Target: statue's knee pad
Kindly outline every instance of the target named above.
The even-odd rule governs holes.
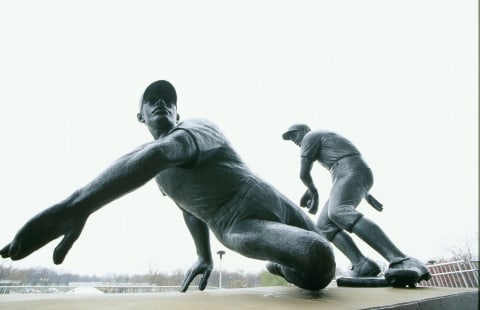
[[[328,218],[333,222],[339,227],[344,230],[351,232],[354,225],[363,215],[355,209],[355,207],[351,205],[341,205],[334,208],[330,208],[328,214]]]
[[[318,226],[319,229],[321,233],[327,240],[331,242],[336,234],[340,231],[343,230],[332,222],[331,224],[322,226]]]
[[[328,214],[327,212],[322,212],[317,220],[316,226],[317,226],[321,233],[328,241],[332,241],[333,238],[337,232],[341,230],[334,222],[329,219]]]

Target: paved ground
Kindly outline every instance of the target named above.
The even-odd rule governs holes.
[[[210,310],[223,309],[258,309],[262,310],[301,309],[361,309],[403,304],[402,309],[453,309],[457,310],[470,309],[477,309],[478,303],[478,289],[428,288],[403,289],[385,288],[351,288],[331,286],[319,292],[311,292],[293,287],[268,287],[241,289],[212,289],[201,292],[172,293],[125,294],[20,294],[0,295],[0,309],[15,310],[19,309],[52,310],[90,310],[157,309],[179,309],[197,310],[206,309]],[[419,304],[425,304],[425,300],[430,301],[426,307]]]

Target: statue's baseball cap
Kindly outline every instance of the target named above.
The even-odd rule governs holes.
[[[140,103],[140,111],[146,98],[152,95],[162,95],[165,100],[172,102],[176,105],[177,100],[177,96],[176,91],[173,85],[169,82],[165,80],[158,80],[151,83],[145,90],[141,98]]]
[[[294,124],[290,126],[284,134],[283,132],[282,138],[285,140],[290,140],[293,138],[293,134],[298,131],[303,131],[308,132],[311,130],[310,127],[305,124]]]

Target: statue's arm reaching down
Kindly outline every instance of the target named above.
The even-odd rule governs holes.
[[[313,160],[307,157],[302,157],[301,159],[300,178],[304,184],[307,188],[307,191],[303,195],[300,201],[300,207],[308,207],[309,213],[313,214],[317,213],[319,200],[317,188],[316,188],[311,176],[311,172],[313,164]]]
[[[209,231],[207,224],[189,213],[185,211],[183,213],[185,222],[193,238],[196,248],[197,256],[197,260],[187,272],[181,286],[181,292],[185,292],[194,278],[201,273],[202,277],[199,283],[199,290],[203,290],[206,288],[209,277],[213,267],[213,263],[210,246]]]

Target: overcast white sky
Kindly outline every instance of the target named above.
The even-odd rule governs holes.
[[[445,247],[468,240],[475,247],[478,224],[478,2],[473,0],[369,1],[157,1],[54,1],[4,1],[0,13],[0,138],[2,145],[0,156],[0,245],[8,243],[19,228],[33,215],[60,200],[89,181],[119,156],[152,138],[144,126],[136,121],[138,98],[152,80],[168,79],[177,87],[179,112],[183,118],[206,117],[219,124],[246,162],[259,174],[297,203],[305,190],[299,179],[299,148],[281,139],[281,133],[292,123],[305,122],[315,129],[329,129],[345,135],[356,144],[373,170],[376,180],[371,192],[384,204],[384,212],[378,213],[363,202],[358,209],[379,224],[403,251],[422,260],[445,256]],[[150,182],[143,188],[107,206],[91,216],[82,235],[58,270],[94,274],[147,272],[151,265],[162,272],[188,268],[196,259],[194,246],[180,213],[171,201],[159,194],[154,183]],[[228,270],[261,271],[265,262],[244,258],[228,250],[221,265]],[[1,261],[14,267],[40,266],[54,268],[51,257],[56,241],[20,262]],[[329,197],[330,181],[328,172],[316,164],[313,173],[323,202]],[[349,261],[337,251],[337,266],[347,269]],[[374,259],[383,260],[360,241],[359,247]],[[212,251],[225,250],[212,236]]]

